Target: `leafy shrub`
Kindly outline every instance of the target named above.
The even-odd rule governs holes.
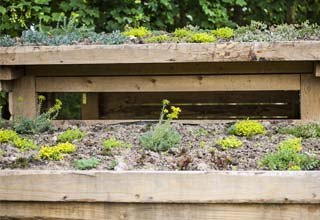
[[[166,107],[171,103],[167,100],[163,100],[163,104],[161,112],[159,121],[155,127],[154,127],[149,131],[143,134],[140,138],[140,142],[143,147],[154,151],[167,151],[169,148],[177,146],[181,141],[181,136],[175,129],[171,127],[171,122],[173,119],[177,119],[181,110],[180,108],[173,106],[171,106],[171,113],[169,113],[169,111]],[[165,115],[167,118],[167,120],[164,120]]]
[[[222,149],[226,150],[232,148],[237,148],[242,146],[243,145],[242,141],[237,139],[237,137],[233,136],[229,136],[231,137],[228,137],[218,140],[216,143],[222,147]]]
[[[83,159],[75,160],[74,163],[74,167],[79,170],[87,170],[95,168],[100,164],[100,160],[96,159],[98,158],[93,157],[89,159]]]
[[[265,129],[262,123],[261,123],[257,121],[246,119],[248,120],[239,121],[237,122],[228,129],[228,131],[231,135],[232,134],[239,136],[251,136],[259,134],[263,134],[265,133]]]
[[[302,148],[301,142],[301,138],[296,138],[287,140],[280,143],[278,147],[277,152],[268,154],[259,162],[259,166],[263,167],[267,167],[272,170],[310,170],[316,168],[320,163],[319,159],[314,156],[310,156],[304,153],[300,153]]]
[[[39,96],[38,113],[39,115],[34,119],[27,118],[23,116],[22,115],[21,117],[22,113],[14,120],[14,126],[13,124],[14,130],[18,133],[23,134],[27,133],[32,134],[44,132],[52,129],[53,127],[51,121],[57,117],[61,108],[62,104],[60,100],[56,99],[56,103],[53,107],[49,108],[49,110],[41,114],[40,113],[41,106],[46,97],[43,96]],[[21,106],[22,100],[20,98],[19,102]]]
[[[134,28],[130,28],[123,32],[122,34],[126,36],[132,36],[136,37],[141,38],[145,37],[151,34],[151,32],[146,28],[141,26],[141,27]]]
[[[231,38],[233,35],[233,29],[232,29],[228,27],[223,27],[225,28],[219,28],[215,30],[212,31],[212,34],[218,38],[227,39]]]
[[[192,35],[191,35],[189,39],[187,39],[188,42],[195,43],[211,43],[216,41],[216,38],[214,36],[207,33],[196,33]]]
[[[71,142],[75,140],[80,140],[86,135],[84,131],[83,133],[80,129],[68,129],[68,130],[58,135],[57,140],[60,142]]]
[[[164,35],[153,36],[145,39],[146,42],[149,43],[160,43],[165,42],[170,40],[168,39],[170,39],[168,35],[164,34]]]
[[[52,147],[46,146],[42,146],[38,154],[38,157],[42,159],[57,160],[63,160],[64,156],[62,155],[65,153],[72,153],[76,151],[76,146],[72,144],[67,142],[68,143],[60,143]]]
[[[312,123],[305,124],[295,125],[291,127],[288,127],[280,128],[276,131],[281,134],[288,134],[292,135],[296,137],[309,138],[313,138],[320,137],[320,124],[312,122]]]

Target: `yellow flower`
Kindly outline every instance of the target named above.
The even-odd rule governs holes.
[[[169,112],[167,109],[163,109],[165,110],[163,111],[165,114]]]
[[[169,105],[170,103],[170,101],[166,99],[165,99],[161,102],[163,102],[163,105]]]
[[[42,95],[39,95],[38,97],[39,101],[45,101],[46,99],[46,97]]]

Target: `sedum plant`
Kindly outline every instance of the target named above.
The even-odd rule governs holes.
[[[106,155],[107,154],[113,149],[118,148],[131,148],[131,145],[120,140],[118,140],[114,137],[110,137],[110,138],[103,140],[102,145],[103,151]]]
[[[147,36],[151,34],[151,31],[150,31],[146,28],[142,26],[141,27],[133,28],[129,28],[122,33],[125,36],[133,36],[138,38],[142,38]]]
[[[71,142],[75,140],[81,140],[86,135],[85,132],[84,132],[79,129],[68,129],[68,130],[60,134],[59,134],[57,138],[58,142]]]
[[[320,124],[315,122],[310,123],[297,125],[295,125],[291,127],[286,127],[278,129],[277,132],[281,134],[288,134],[292,135],[296,137],[309,138],[313,138],[320,137]]]
[[[223,27],[225,28],[219,28],[215,30],[214,29],[211,33],[218,38],[227,39],[228,39],[232,38],[233,34],[233,29],[232,29],[228,27]]]
[[[22,151],[29,149],[36,149],[37,147],[37,146],[33,140],[27,138],[23,138],[18,135],[15,131],[11,130],[0,130],[0,143],[10,143],[21,150]]]
[[[235,136],[229,136],[231,137],[226,137],[217,141],[216,143],[220,146],[222,147],[222,149],[226,150],[232,148],[237,148],[243,146],[243,144],[241,140],[240,140]]]
[[[172,147],[176,147],[181,141],[181,136],[171,125],[172,119],[177,119],[181,110],[179,107],[171,106],[171,113],[166,107],[170,104],[169,100],[163,100],[162,104],[162,108],[159,121],[151,130],[143,134],[140,138],[140,142],[143,147],[150,150],[155,151],[166,151]],[[166,116],[167,120],[164,119]]]
[[[100,160],[94,157],[92,157],[88,159],[83,159],[75,160],[74,163],[74,167],[79,170],[87,170],[95,168],[100,164]]]
[[[211,43],[216,42],[216,38],[212,35],[207,33],[196,33],[192,35],[191,34],[190,38],[187,39],[187,42],[194,43]]]
[[[66,143],[60,143],[52,147],[46,146],[42,146],[38,154],[38,157],[41,159],[57,160],[62,160],[64,159],[64,155],[62,154],[67,154],[72,153],[76,151],[76,146],[68,142]]]
[[[13,125],[14,129],[17,133],[24,134],[32,134],[44,132],[52,129],[53,128],[52,124],[52,120],[53,120],[58,116],[60,109],[61,111],[62,102],[58,99],[56,99],[55,105],[51,107],[48,111],[41,113],[40,112],[41,107],[44,101],[45,101],[45,97],[41,95],[38,98],[38,116],[34,119],[32,119],[22,116],[18,116],[15,120]],[[23,101],[21,97],[19,99],[20,111],[22,112],[22,107]],[[22,115],[22,113],[20,113],[20,115]]]
[[[239,136],[251,136],[259,134],[263,134],[265,133],[265,129],[262,123],[258,122],[259,121],[252,120],[246,119],[248,120],[239,121],[237,122],[228,129],[228,133]]]
[[[310,170],[315,168],[320,165],[320,160],[314,156],[309,155],[301,152],[302,148],[301,142],[301,138],[295,138],[287,140],[280,143],[276,152],[267,154],[265,156],[259,163],[259,167],[266,167],[272,170]]]

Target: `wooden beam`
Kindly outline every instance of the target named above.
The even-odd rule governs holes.
[[[316,77],[320,77],[320,62],[316,62],[314,65],[314,73]]]
[[[320,205],[289,204],[285,205],[263,204],[143,204],[99,203],[70,203],[26,202],[0,202],[0,218],[8,219],[12,218],[21,220],[42,219],[69,220],[142,220],[148,219],[167,220],[193,220],[197,219],[206,220],[297,220],[320,220]]]
[[[0,172],[0,201],[36,201],[65,202],[69,201],[94,202],[157,203],[280,203],[289,203],[320,204],[320,172],[316,171],[302,171],[294,172],[288,171],[270,172],[262,171],[234,172],[230,171],[206,172],[192,172],[142,171],[130,172],[90,171],[39,171],[35,170],[25,171],[10,171],[4,170]]]
[[[25,65],[48,64],[91,64],[124,63],[174,63],[197,62],[231,62],[240,61],[244,62],[257,61],[316,61],[320,60],[320,41],[296,41],[294,42],[236,42],[218,43],[214,44],[210,43],[199,44],[195,43],[143,44],[104,45],[79,45],[57,46],[30,46],[4,47],[0,48],[0,65]]]
[[[0,91],[9,92],[13,91],[12,90],[12,83],[13,85],[12,81],[0,81]]]
[[[300,90],[300,74],[281,74],[277,75],[208,75],[186,76],[126,76],[86,77],[36,77],[36,91],[39,92],[136,92],[189,91],[249,91],[264,90],[268,91],[273,90]]]
[[[23,67],[16,67],[4,66],[0,66],[0,80],[13,80],[22,77],[24,73],[24,71]]]
[[[278,74],[283,73],[290,73],[288,74],[297,73],[314,73],[314,62],[301,61],[299,62],[223,62],[179,63],[148,63],[140,64],[142,63],[128,64],[102,64],[96,65],[92,64],[82,65],[35,65],[26,66],[26,72],[34,74],[36,76],[89,76],[112,75],[183,75],[192,74],[196,75],[200,74],[263,74],[274,73]]]
[[[99,119],[99,97],[98,93],[83,93],[83,96],[81,108],[81,112],[82,118],[80,119],[87,120],[94,120]]]
[[[301,109],[301,119],[306,120],[320,120],[320,78],[317,78],[315,75],[311,74],[305,74],[301,75],[301,99],[300,103]]]
[[[12,103],[12,110],[11,114],[12,114],[14,119],[17,116],[21,115],[25,117],[32,118],[36,117],[37,112],[36,108],[37,104],[37,100],[35,88],[35,80],[34,76],[30,75],[26,75],[22,77],[13,81],[12,95],[10,100]],[[22,102],[17,101],[22,98]]]

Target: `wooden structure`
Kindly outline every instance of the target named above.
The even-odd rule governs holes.
[[[296,42],[244,43],[235,42],[212,44],[163,44],[97,45],[47,46],[31,46],[0,48],[0,71],[1,89],[9,92],[10,110],[14,116],[19,114],[18,97],[23,97],[23,115],[35,118],[36,112],[36,98],[38,93],[42,93],[53,99],[58,94],[64,92],[80,93],[81,97],[81,119],[146,119],[157,118],[159,113],[159,104],[163,98],[167,98],[177,105],[182,107],[182,119],[209,119],[249,117],[265,118],[320,119],[320,41],[300,41]]]
[[[0,219],[25,219],[86,220],[92,219],[99,220],[140,220],[144,219],[191,220],[195,219],[208,220],[302,220],[320,220],[320,173],[316,171],[281,171],[277,172],[263,171],[231,171],[201,172],[187,171],[159,172],[137,171],[125,172],[103,171],[0,171]]]

